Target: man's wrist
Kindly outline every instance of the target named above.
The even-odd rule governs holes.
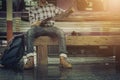
[[[39,21],[37,21],[32,24],[30,25],[35,26],[39,26],[41,22]]]

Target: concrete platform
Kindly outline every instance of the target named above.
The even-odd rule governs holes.
[[[49,62],[48,60],[48,65],[46,66],[42,65],[39,67],[34,68],[36,69],[29,70],[25,70],[22,72],[18,72],[11,70],[0,69],[0,80],[120,80],[120,75],[119,77],[120,73],[115,69],[114,57],[107,57],[109,58],[103,57],[71,57],[70,56],[69,61],[71,61],[73,65],[73,68],[71,69],[65,69],[59,68],[59,58],[55,57],[50,57],[48,58]]]

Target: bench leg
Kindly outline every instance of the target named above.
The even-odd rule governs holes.
[[[36,47],[37,49],[37,66],[43,65],[47,65],[48,63],[48,52],[47,48],[48,50],[47,45],[41,45]]]

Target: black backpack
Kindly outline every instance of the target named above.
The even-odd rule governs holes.
[[[4,51],[0,61],[0,64],[4,65],[4,68],[10,68],[14,69],[18,67],[20,67],[20,60],[21,60],[23,56],[25,51],[24,42],[24,35],[22,34],[20,34],[15,36],[11,39],[13,40],[9,40],[11,41],[9,42],[7,47]]]

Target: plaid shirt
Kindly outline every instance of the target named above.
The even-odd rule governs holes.
[[[62,13],[63,11],[64,13],[64,10],[55,6],[52,4],[47,4],[44,6],[42,6],[38,7],[40,6],[31,7],[30,11],[29,12],[29,16],[30,24],[31,24],[36,21],[42,21],[49,18],[54,17],[57,15]],[[44,24],[48,26],[53,26],[55,21],[51,20],[49,20]]]

